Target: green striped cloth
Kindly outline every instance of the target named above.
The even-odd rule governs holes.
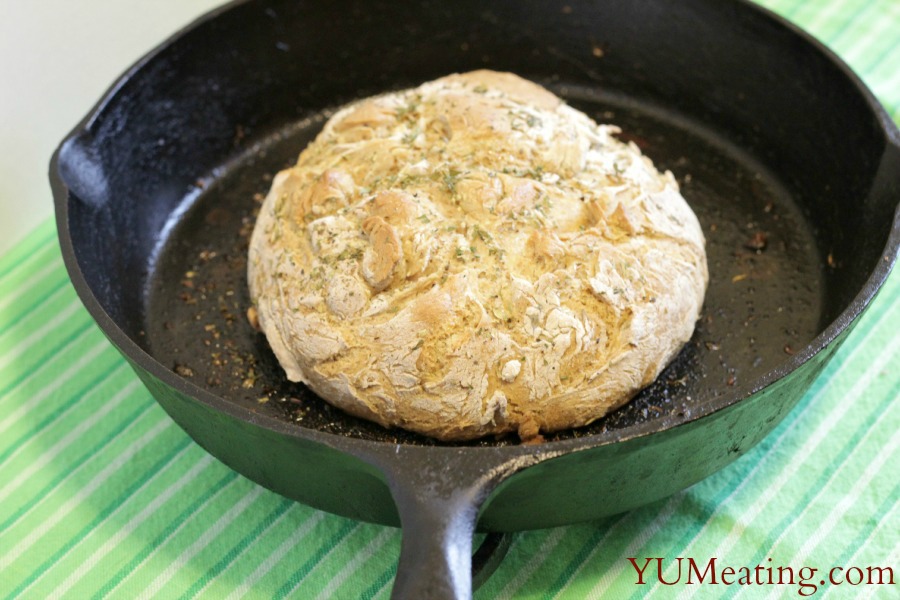
[[[248,481],[211,458],[174,425],[95,326],[75,296],[62,263],[52,223],[47,222],[0,260],[0,597],[45,598],[388,598],[400,545],[400,531],[333,516],[287,500]],[[794,411],[760,445],[726,469],[678,495],[629,513],[588,524],[516,534],[507,558],[475,598],[684,598],[744,598],[801,596],[900,598],[900,585],[819,585],[830,567],[845,567],[850,583],[869,576],[866,567],[891,567],[900,582],[900,402],[900,274],[895,273],[850,338]],[[897,120],[900,106],[900,2],[896,0],[763,0],[763,4],[806,28],[845,58],[868,83]],[[669,581],[677,576],[675,557],[694,557],[702,568],[712,556],[725,566],[781,566],[817,568],[809,586],[662,585],[651,563],[645,585],[638,585],[628,557],[665,557],[662,576]]]

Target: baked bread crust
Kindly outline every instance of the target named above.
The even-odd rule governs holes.
[[[250,243],[248,281],[261,328],[290,380],[303,382],[328,402],[356,416],[446,440],[464,440],[516,430],[524,438],[590,423],[623,404],[654,379],[691,336],[702,305],[708,278],[703,233],[670,172],[661,175],[635,145],[615,140],[616,126],[599,125],[543,88],[509,73],[477,71],[447,76],[413,89],[359,101],[336,112],[291,168],[277,174],[260,212]]]

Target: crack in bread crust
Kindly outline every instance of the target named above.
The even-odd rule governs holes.
[[[653,380],[692,335],[708,282],[704,237],[671,173],[659,173],[635,145],[619,142],[614,125],[599,125],[540,86],[508,73],[477,71],[442,78],[412,89],[363,100],[338,111],[292,167],[276,175],[251,239],[248,281],[259,324],[290,380],[304,382],[330,403],[358,416],[448,441],[517,431],[529,436],[588,424],[624,403]]]

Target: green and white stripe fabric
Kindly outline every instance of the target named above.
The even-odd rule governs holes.
[[[252,483],[211,458],[171,422],[89,318],[70,285],[56,244],[54,225],[48,222],[0,259],[0,598],[388,598],[401,539],[398,530],[351,521],[293,503]],[[594,523],[517,534],[504,562],[475,598],[759,598],[796,596],[900,598],[900,585],[819,585],[830,567],[844,567],[851,583],[869,567],[891,567],[900,583],[900,289],[900,274],[895,273],[837,356],[792,413],[761,444],[730,467],[675,496],[640,509]],[[842,56],[865,79],[896,120],[900,120],[900,0],[763,0],[762,4],[806,28]],[[663,557],[662,578],[668,582],[679,574],[675,557],[694,558],[701,568],[714,556],[720,565],[773,567],[816,568],[815,590],[794,585],[663,585],[652,563],[641,586],[629,556],[643,566],[646,558]]]

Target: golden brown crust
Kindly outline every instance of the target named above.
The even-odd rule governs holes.
[[[707,273],[703,234],[670,173],[659,174],[637,148],[615,140],[616,127],[598,125],[541,87],[508,73],[479,71],[445,77],[414,89],[360,101],[337,112],[293,167],[278,175],[262,208],[251,242],[248,279],[260,326],[290,379],[304,382],[332,404],[365,418],[447,440],[469,439],[492,433],[519,432],[527,437],[589,423],[628,400],[659,373],[691,335],[705,292]]]

